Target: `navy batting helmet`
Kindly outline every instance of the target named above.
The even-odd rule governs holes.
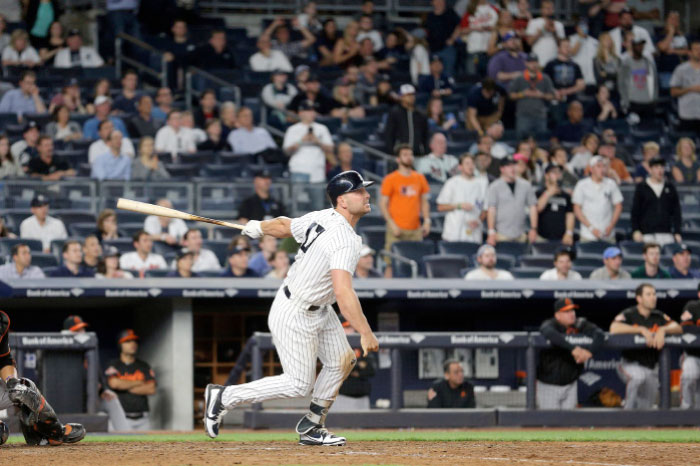
[[[326,191],[329,198],[333,206],[336,207],[337,203],[337,197],[343,194],[373,185],[375,181],[365,181],[358,171],[350,170],[340,173],[332,178],[328,183]]]

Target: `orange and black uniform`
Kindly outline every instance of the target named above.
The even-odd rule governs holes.
[[[700,335],[700,300],[693,300],[695,301],[690,301],[684,306],[680,324],[682,327],[684,333]],[[700,357],[700,348],[692,349],[685,349],[685,353],[690,356]],[[1,348],[0,353],[2,353]]]
[[[665,326],[670,322],[670,318],[664,313],[658,310],[652,310],[647,319],[638,310],[636,305],[623,311],[616,317],[615,321],[624,323],[629,325],[646,327],[652,332],[656,332],[661,327]],[[625,350],[621,352],[623,358],[629,361],[636,362],[645,367],[653,369],[658,362],[659,356],[659,350],[651,348],[639,349]]]
[[[137,359],[131,364],[126,364],[118,358],[110,362],[109,366],[105,373],[108,378],[116,377],[122,380],[147,382],[151,380],[155,382],[155,375],[149,364],[141,360]],[[128,418],[136,418],[149,410],[147,395],[137,395],[124,390],[114,390]]]
[[[474,388],[469,382],[465,381],[459,386],[455,388],[451,388],[447,380],[441,380],[430,387],[436,392],[436,396],[428,402],[428,408],[475,408]]]
[[[9,344],[9,334],[10,320],[8,315],[4,312],[0,310],[0,369],[6,366],[14,366],[15,362],[11,354]]]

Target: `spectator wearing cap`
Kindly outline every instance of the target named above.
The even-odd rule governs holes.
[[[136,114],[131,117],[128,121],[129,130],[131,135],[135,138],[150,137],[155,137],[157,131],[160,126],[160,122],[155,119],[152,114],[153,106],[153,99],[147,94],[142,94],[138,99],[136,103]]]
[[[112,108],[111,99],[106,96],[99,96],[94,100],[95,112],[95,116],[87,120],[83,125],[83,135],[85,139],[93,140],[99,138],[98,129],[99,123],[107,119],[113,122],[114,129],[121,131],[124,136],[128,137],[129,134],[123,120],[119,117],[110,115]]]
[[[634,18],[633,13],[629,8],[624,8],[620,13],[618,26],[609,31],[610,38],[612,39],[614,50],[617,56],[623,56],[623,48],[625,41],[625,34],[631,32],[633,36],[633,41],[643,46],[641,50],[644,56],[652,59],[655,52],[655,48],[649,32],[644,28],[634,24]]]
[[[533,53],[538,57],[540,66],[544,67],[547,63],[555,58],[557,54],[557,42],[566,37],[564,27],[562,23],[554,19],[554,2],[550,0],[543,0],[541,3],[541,17],[531,19],[528,24],[525,33],[526,40],[531,47]]]
[[[447,149],[447,139],[443,133],[437,132],[431,137],[430,144],[431,152],[427,155],[420,157],[416,163],[416,171],[434,180],[442,183],[446,182],[449,177],[454,175],[458,172],[459,160],[454,156],[446,153]]]
[[[470,1],[461,19],[460,26],[460,33],[462,41],[466,43],[466,49],[468,56],[466,72],[470,74],[485,75],[487,66],[488,58],[487,52],[489,47],[489,42],[491,38],[491,33],[497,25],[499,18],[499,10],[486,0]]]
[[[79,29],[71,29],[66,38],[66,47],[59,50],[54,59],[54,67],[59,68],[94,68],[104,66],[104,61],[97,51],[92,47],[83,45],[83,41]]]
[[[516,102],[516,131],[520,139],[545,132],[547,128],[548,108],[549,102],[556,98],[555,89],[549,76],[540,72],[540,66],[535,55],[531,54],[527,57],[525,73],[511,81],[508,90],[510,98]]]
[[[188,60],[191,65],[205,70],[230,70],[236,68],[235,56],[233,52],[227,45],[226,31],[219,29],[211,29],[210,36],[208,42],[197,47],[190,55]]]
[[[333,152],[334,144],[327,126],[314,121],[316,117],[315,103],[311,101],[305,101],[299,107],[299,113],[300,121],[288,128],[285,134],[283,144],[283,150],[289,158],[289,170],[294,179],[313,183],[323,182],[326,178],[326,163],[333,165],[337,163]]]
[[[460,18],[453,9],[447,6],[445,0],[432,0],[433,10],[427,15],[424,25],[428,45],[431,53],[439,55],[443,61],[445,67],[445,71],[448,76],[454,76],[456,57],[456,50],[454,46],[461,33]]]
[[[99,138],[91,144],[88,149],[88,161],[92,166],[99,156],[110,152],[110,145],[109,140],[112,133],[116,130],[112,120],[106,119],[99,123],[98,128],[98,134]],[[120,151],[133,159],[135,155],[135,150],[132,142],[128,137],[124,137],[122,132],[122,143]]]
[[[245,278],[255,278],[259,276],[251,269],[249,267],[250,248],[243,245],[237,245],[229,250],[228,265],[220,276],[222,277]]]
[[[129,181],[131,177],[132,158],[123,152],[122,133],[116,130],[112,131],[107,141],[108,147],[108,152],[104,153],[97,157],[92,165],[91,174],[91,178],[99,180],[120,180]]]
[[[184,278],[195,278],[199,276],[196,272],[193,271],[194,257],[193,252],[187,248],[181,248],[176,253],[175,260],[175,268],[167,273],[167,277]]]
[[[294,97],[288,105],[287,109],[299,113],[301,104],[311,102],[317,113],[322,116],[330,115],[333,110],[339,106],[335,100],[327,96],[322,89],[318,76],[314,74],[310,74],[302,89]]]
[[[470,154],[463,154],[460,159],[458,167],[460,173],[453,176],[446,181],[436,200],[438,212],[446,212],[443,228],[442,237],[443,241],[468,241],[476,243],[481,243],[483,236],[483,222],[486,217],[485,209],[488,180],[484,177],[475,177],[475,166],[474,157]]]
[[[691,250],[689,246],[683,243],[676,243],[671,246],[672,250],[672,256],[673,266],[670,267],[669,272],[671,278],[690,279],[695,279],[700,278],[700,269],[691,269],[692,256],[691,255]]]
[[[620,107],[625,114],[635,113],[641,118],[653,118],[655,114],[655,105],[658,98],[659,84],[658,74],[654,58],[643,54],[645,43],[643,39],[635,39],[632,43],[631,53],[626,55],[622,60],[620,70],[617,77],[618,83],[617,87],[620,95]]]
[[[375,251],[366,245],[363,245],[360,251],[360,257],[358,261],[354,275],[354,278],[368,279],[369,278],[382,278],[382,274],[374,268],[374,261]]]
[[[444,74],[444,67],[440,58],[438,55],[432,55],[430,63],[430,74],[419,76],[418,87],[418,91],[422,93],[427,93],[434,97],[450,96],[453,92],[454,82],[453,78]]]
[[[603,253],[603,260],[604,266],[594,270],[590,275],[588,279],[595,280],[604,280],[631,279],[631,274],[621,267],[623,259],[621,250],[616,247],[612,246],[605,249]]]
[[[160,254],[152,253],[153,241],[148,233],[144,230],[140,230],[133,235],[133,244],[135,251],[129,252],[121,256],[119,262],[122,269],[138,272],[142,279],[146,270],[163,269],[168,269],[167,265],[164,259]]]
[[[674,70],[670,82],[670,90],[671,96],[678,99],[678,115],[680,119],[679,130],[684,131],[694,131],[696,134],[700,132],[700,39],[694,39],[690,45],[690,51],[688,55],[689,60],[679,65]]]
[[[488,232],[487,243],[493,246],[502,241],[533,242],[537,241],[538,215],[536,205],[537,199],[530,183],[522,178],[516,176],[516,162],[512,156],[506,156],[500,160],[500,178],[490,184],[487,193],[487,202],[488,212],[487,216]],[[529,215],[530,227],[528,232],[526,221]]]
[[[572,270],[573,260],[571,250],[567,248],[557,251],[554,256],[554,267],[543,272],[540,276],[539,280],[581,280],[582,276],[576,271]]]
[[[64,243],[62,247],[62,264],[56,269],[52,271],[49,275],[51,277],[93,277],[95,273],[94,270],[82,266],[83,253],[82,252],[82,247],[79,241],[73,240],[69,240]]]
[[[292,65],[286,55],[281,50],[273,50],[271,47],[271,42],[269,37],[262,35],[258,38],[257,45],[258,51],[250,57],[249,62],[251,70],[258,72],[271,72],[280,70],[286,73],[291,73],[293,69]]]
[[[570,54],[573,60],[580,68],[586,86],[595,86],[597,82],[594,70],[594,60],[597,54],[599,44],[598,40],[589,34],[589,26],[587,21],[583,20],[576,25],[575,29],[575,33],[569,36],[570,46]]]
[[[286,210],[284,204],[270,195],[271,175],[267,170],[259,170],[254,175],[253,182],[254,194],[244,199],[241,203],[238,214],[238,222],[244,224],[251,220],[267,220],[286,215]]]
[[[435,382],[428,391],[428,408],[475,408],[476,404],[473,385],[464,379],[464,370],[461,362],[455,359],[448,359],[443,363],[444,375],[444,379]]]
[[[661,249],[659,244],[651,242],[643,244],[643,252],[644,264],[633,270],[631,274],[631,278],[642,279],[670,279],[671,277],[669,273],[660,266]]]
[[[298,91],[295,86],[288,82],[288,74],[280,70],[276,70],[272,72],[271,83],[266,84],[262,90],[261,97],[264,103],[272,110],[272,114],[280,125],[285,124],[287,120],[284,111],[298,93]]]
[[[103,252],[102,247],[96,234],[90,234],[85,239],[82,246],[82,253],[83,258],[80,266],[85,269],[90,270],[94,275],[101,256]]]
[[[385,250],[390,251],[392,244],[398,241],[422,241],[430,232],[431,225],[429,196],[430,188],[424,175],[413,170],[414,160],[412,148],[406,144],[401,144],[396,147],[396,160],[398,167],[395,171],[387,175],[382,182],[379,204],[380,210],[386,222]],[[392,274],[391,266],[387,266],[386,273],[387,278],[391,278]],[[421,225],[421,215],[424,220]]]
[[[647,243],[654,242],[662,246],[681,241],[682,215],[679,197],[674,184],[665,181],[665,160],[659,156],[649,161],[650,174],[645,180],[636,185],[631,211],[631,219],[634,241]]]
[[[554,305],[554,317],[546,320],[540,325],[540,332],[549,342],[551,346],[540,351],[537,372],[536,400],[538,409],[550,410],[575,409],[578,404],[578,379],[584,369],[584,365],[602,345],[606,338],[605,333],[595,324],[582,317],[577,317],[576,311],[580,307],[568,298],[557,300]],[[572,343],[566,338],[570,335],[585,335],[593,340],[588,349]]]
[[[48,136],[40,136],[37,145],[38,156],[30,160],[27,166],[27,172],[31,177],[39,178],[44,181],[55,181],[60,180],[65,177],[75,176],[76,172],[64,161],[59,159],[54,156],[54,147],[52,139]]]
[[[301,34],[303,38],[302,40],[292,40],[289,27],[283,18],[276,18],[263,32],[260,37],[275,38],[271,40],[272,48],[282,52],[290,61],[306,59],[310,48],[314,44],[316,40],[315,36],[305,27],[300,24],[297,18],[292,18],[288,24]]]
[[[577,143],[582,140],[585,134],[589,133],[593,129],[583,120],[584,112],[583,106],[580,101],[574,100],[569,103],[567,107],[567,120],[557,124],[555,135],[559,142],[568,143]]]
[[[413,151],[414,155],[420,156],[426,154],[428,149],[428,140],[429,134],[427,117],[415,108],[415,89],[413,85],[409,84],[403,84],[400,88],[400,103],[392,108],[388,115],[385,130],[386,153],[395,153],[394,147],[398,144],[407,144]]]
[[[495,82],[492,78],[484,78],[482,81],[471,88],[467,96],[466,128],[472,131],[476,131],[480,136],[485,134],[487,128],[501,119],[505,103],[505,91],[499,86]]]
[[[267,129],[260,127],[254,126],[254,117],[251,109],[244,106],[239,109],[237,114],[238,128],[230,132],[228,136],[228,144],[235,153],[244,154],[257,154],[269,149],[276,150],[278,148]]]
[[[40,279],[45,277],[43,272],[39,267],[31,265],[31,249],[25,244],[21,243],[17,243],[12,246],[10,255],[13,261],[0,266],[0,280],[13,279]]]
[[[8,91],[3,94],[0,103],[0,112],[5,113],[14,113],[19,115],[30,114],[42,114],[48,111],[40,95],[38,86],[36,84],[36,74],[32,71],[27,70],[21,73],[19,81],[19,87]]]
[[[103,252],[103,256],[99,259],[96,271],[95,278],[102,279],[108,278],[125,279],[134,279],[132,272],[121,270],[120,265],[120,254],[118,249],[113,246],[107,246]]]
[[[503,49],[495,54],[489,61],[487,72],[488,76],[503,88],[507,88],[512,80],[522,75],[526,68],[526,54],[522,52],[517,34],[513,31],[506,33],[503,37]]]
[[[290,265],[289,256],[286,250],[278,249],[273,253],[272,258],[270,262],[272,268],[265,276],[265,278],[273,278],[281,280],[285,279],[288,273]]]
[[[156,152],[169,153],[174,158],[180,153],[195,153],[196,147],[194,132],[185,127],[182,123],[182,113],[177,110],[172,110],[168,115],[166,125],[159,129],[156,134],[155,143],[155,148]]]
[[[572,60],[571,46],[568,38],[563,38],[559,40],[556,57],[547,63],[543,70],[551,79],[556,91],[557,99],[563,102],[571,102],[577,94],[585,90],[586,85],[584,81],[582,72],[578,64]],[[581,108],[581,117],[583,113]]]
[[[479,266],[466,274],[464,278],[466,280],[514,280],[513,275],[508,271],[495,268],[497,261],[497,254],[495,248],[488,244],[484,244],[477,250],[476,259]]]
[[[254,271],[259,277],[265,277],[269,272],[272,269],[271,264],[275,252],[278,248],[277,239],[274,237],[269,235],[265,235],[259,240],[258,245],[259,251],[252,255],[249,261],[248,267]]]
[[[538,218],[538,237],[547,241],[560,241],[564,244],[569,246],[573,245],[573,231],[575,223],[575,217],[573,213],[573,207],[570,195],[561,189],[562,171],[560,166],[554,163],[550,163],[545,167],[544,186],[536,191]]]
[[[43,194],[37,194],[30,203],[32,216],[25,219],[20,225],[20,237],[24,239],[34,239],[41,240],[44,252],[50,252],[51,242],[56,239],[63,239],[67,238],[67,233],[64,225],[61,220],[48,215],[49,209],[49,201]]]
[[[18,161],[25,171],[30,160],[38,155],[37,149],[37,145],[40,135],[39,129],[36,121],[30,120],[25,123],[22,133],[22,138],[10,146],[10,151],[14,159]]]
[[[606,168],[604,159],[600,156],[594,156],[589,163],[590,169],[590,176],[581,180],[576,184],[572,197],[572,201],[574,205],[574,213],[581,225],[580,241],[614,241],[614,229],[621,215],[623,197],[617,184],[611,179],[604,176]]]
[[[120,353],[118,358],[111,361],[105,371],[108,386],[116,393],[124,410],[129,430],[140,431],[147,431],[152,429],[149,412],[148,396],[156,394],[156,383],[155,374],[149,364],[137,358],[139,338],[131,328],[120,332],[117,340]]]

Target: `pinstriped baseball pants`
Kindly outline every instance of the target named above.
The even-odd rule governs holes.
[[[287,298],[280,288],[273,302],[268,319],[268,323],[283,370],[282,375],[267,377],[240,385],[227,386],[222,395],[222,401],[227,410],[243,403],[256,403],[271,399],[304,397],[313,391],[313,397],[320,400],[334,400],[342,383],[355,365],[355,355],[348,342],[340,321],[330,305],[315,311],[306,310],[298,303]],[[316,378],[316,362],[318,358],[324,366]]]

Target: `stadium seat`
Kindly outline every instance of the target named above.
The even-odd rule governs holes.
[[[4,238],[0,238],[0,254],[10,257],[12,247],[16,244],[26,244],[33,253],[43,251],[43,246],[41,241],[36,239],[10,238],[2,237]]]
[[[641,257],[643,253],[644,242],[625,241],[619,242],[619,246],[624,256],[637,256]]]
[[[418,274],[425,277],[425,269],[423,261],[423,256],[434,254],[435,250],[435,244],[431,241],[399,241],[392,244],[391,249],[392,253],[414,261],[418,264]],[[410,278],[412,275],[411,266],[407,263],[392,258],[392,262],[393,276],[397,278]]]
[[[358,230],[361,228],[372,226],[377,226],[384,227],[387,223],[383,217],[374,215],[366,215],[359,220],[357,226]]]
[[[438,241],[438,250],[440,254],[457,254],[466,256],[470,257],[475,254],[481,245],[480,243],[465,242],[455,241],[457,242],[442,241]]]
[[[130,252],[134,250],[133,242],[131,238],[117,238],[119,239],[105,240],[103,242],[103,248],[106,248],[108,246],[112,246],[118,249],[121,254],[128,252]]]
[[[505,270],[509,270],[515,267],[517,261],[515,257],[511,255],[507,254],[498,254],[497,259],[496,268]],[[473,254],[471,257],[472,262],[476,265],[478,264],[476,254]]]
[[[59,265],[57,258],[53,254],[49,253],[40,253],[32,252],[32,260],[31,264],[40,268],[51,267],[55,267]]]
[[[143,225],[146,217],[144,214],[135,212],[120,210],[116,211],[117,220],[118,224],[125,223],[140,223]]]
[[[77,222],[75,223],[66,223],[66,227],[68,232],[71,236],[84,237],[95,232],[96,230],[96,222]]]
[[[537,242],[532,244],[532,250],[531,254],[534,256],[546,256],[550,258],[553,258],[555,252],[556,252],[562,248],[562,243],[558,241],[552,242]]]
[[[644,265],[644,259],[640,257],[623,257],[622,267],[627,270],[630,271],[640,266]]]
[[[177,179],[188,180],[193,177],[199,174],[201,167],[198,163],[165,163],[164,166],[171,176],[172,179]]]
[[[386,227],[379,225],[377,226],[364,226],[358,230],[360,234],[363,239],[363,243],[374,249],[377,253],[383,249],[384,249],[386,237]]]
[[[467,257],[462,255],[429,255],[422,257],[425,264],[426,276],[429,278],[461,278],[460,271],[464,268],[469,266],[469,261]]]
[[[202,246],[203,248],[211,250],[216,255],[218,260],[219,260],[220,264],[224,265],[228,264],[228,248],[231,240],[222,239],[224,240],[204,240]]]
[[[553,267],[553,258],[544,256],[520,256],[520,266],[527,268],[538,268],[547,269]]]
[[[145,271],[145,277],[150,278],[159,278],[166,277],[170,271],[171,270],[165,269],[156,269],[152,270],[149,270]]]
[[[67,226],[74,223],[92,223],[96,228],[96,218],[94,214],[89,212],[80,211],[60,210],[51,211],[51,215],[61,219],[64,223]]]
[[[598,258],[592,257],[577,257],[574,263],[574,269],[578,271],[580,267],[591,267],[598,268],[603,266],[602,256]]]
[[[510,271],[516,279],[539,279],[540,275],[546,270],[545,268],[531,267],[518,267],[510,270]]]
[[[516,259],[528,253],[529,245],[528,243],[513,242],[507,241],[496,243],[496,251],[498,255],[507,254],[516,257]]]
[[[593,241],[591,242],[580,242],[576,244],[576,252],[577,258],[584,257],[593,257],[602,258],[603,252],[609,247],[614,246],[611,243],[602,241]]]

